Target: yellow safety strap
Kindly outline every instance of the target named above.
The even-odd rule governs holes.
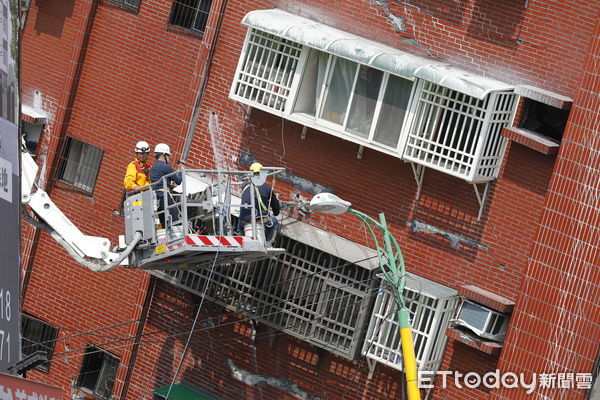
[[[255,189],[256,195],[256,196],[261,207],[264,211],[268,211],[268,209],[266,205],[264,203],[260,194],[259,189],[255,186],[253,185]],[[242,194],[248,187],[252,184],[249,184],[245,187],[244,188]]]

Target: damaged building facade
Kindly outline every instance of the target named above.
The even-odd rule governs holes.
[[[286,169],[272,181],[280,200],[298,202],[321,192],[333,192],[370,217],[383,213],[403,252],[407,271],[404,304],[411,316],[417,364],[424,377],[422,395],[434,399],[519,399],[529,396],[527,387],[492,387],[443,377],[471,374],[523,374],[539,398],[581,399],[588,395],[598,373],[600,273],[598,258],[598,217],[600,146],[598,115],[600,5],[586,0],[562,4],[547,0],[441,2],[345,1],[329,4],[315,1],[147,0],[34,1],[27,10],[21,45],[22,124],[27,145],[41,168],[40,183],[69,218],[85,233],[117,239],[125,224],[120,213],[123,175],[137,141],[168,144],[191,168],[246,169],[253,161]],[[306,213],[294,206],[284,208],[278,244],[288,252],[269,260],[204,268],[146,272],[122,267],[103,274],[85,270],[73,263],[51,237],[22,224],[22,353],[46,350],[51,361],[27,373],[29,378],[62,387],[64,398],[175,399],[398,399],[406,395],[396,313],[397,304],[380,270],[371,232],[354,215]]]

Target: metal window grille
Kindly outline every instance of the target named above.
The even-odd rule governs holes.
[[[371,271],[281,235],[278,247],[285,247],[288,252],[273,259],[252,263],[243,263],[217,266],[207,293],[207,298],[232,310],[238,312],[344,357],[352,359],[357,355],[366,325],[366,317],[371,301],[375,280]],[[206,269],[194,270],[151,271],[156,275],[193,293],[202,294],[210,271]]]
[[[81,389],[85,390],[102,399],[110,399],[119,363],[119,359],[115,357],[95,346],[89,345],[86,349],[81,368],[77,385]]]
[[[174,0],[169,20],[169,24],[176,26],[195,32],[203,33],[206,27],[210,11],[212,4],[212,0]]]
[[[103,154],[103,150],[73,138],[68,138],[66,149],[62,162],[60,172],[60,180],[69,184],[88,193],[92,193],[94,188]]]
[[[423,278],[412,275],[407,275],[407,281],[403,296],[411,318],[414,346],[418,369],[424,371],[437,371],[441,363],[447,341],[445,331],[457,307],[458,299],[456,291]],[[402,353],[397,316],[397,302],[394,296],[388,288],[388,283],[384,280],[378,293],[364,343],[362,352],[371,362],[378,362],[399,370],[403,370]]]
[[[404,154],[405,159],[448,173],[471,182],[484,182],[496,179],[506,143],[501,134],[501,129],[510,123],[514,110],[516,95],[509,93],[492,93],[482,100],[444,87],[430,82],[422,81],[418,90],[415,117],[407,138]]]
[[[23,313],[21,322],[22,340],[22,354],[24,357],[33,354],[38,351],[44,351],[47,355],[49,360],[52,358],[55,342],[58,335],[58,328],[55,327],[32,316]],[[50,362],[41,365],[38,368],[44,371],[48,372],[50,367]]]
[[[138,11],[140,6],[141,0],[107,0],[111,3],[112,3],[116,4],[133,11]]]
[[[494,103],[489,113],[489,119],[488,132],[482,147],[481,155],[477,164],[477,170],[474,181],[486,181],[497,178],[499,172],[507,141],[502,135],[502,129],[510,124],[512,120],[518,97],[513,93],[498,93],[493,96]]]
[[[231,97],[236,97],[251,105],[263,106],[276,111],[284,111],[290,92],[294,75],[302,49],[302,45],[259,30],[251,29],[248,34],[244,52],[237,69]]]

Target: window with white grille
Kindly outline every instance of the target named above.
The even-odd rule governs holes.
[[[283,111],[290,93],[293,76],[300,56],[301,46],[285,39],[257,30],[250,30],[245,47],[245,55],[241,58],[236,75],[236,80],[231,94],[246,101],[250,104],[263,106],[275,111]]]
[[[471,182],[483,182],[491,180],[497,176],[505,149],[506,141],[501,134],[501,130],[510,123],[512,117],[517,96],[511,93],[492,93],[481,99],[429,82],[421,81],[417,89],[417,97],[414,109],[414,118],[409,130],[404,148],[403,158],[416,163],[448,173]]]
[[[437,371],[441,363],[447,341],[445,331],[456,310],[458,300],[457,291],[423,278],[412,275],[408,275],[405,289],[403,294],[404,304],[408,309],[411,320],[415,353],[418,369],[422,371]],[[387,282],[383,280],[376,300],[363,347],[363,354],[372,361],[378,362],[399,370],[403,370],[402,352],[397,315],[398,305],[395,297],[392,293]]]
[[[474,183],[484,183],[495,179],[498,175],[506,144],[500,131],[512,122],[517,96],[509,89],[494,89],[480,98],[419,78],[413,80],[381,70],[250,27],[229,96],[235,100],[313,128],[412,162],[419,165],[436,169]]]
[[[396,150],[413,85],[412,81],[339,57],[325,53],[255,29],[250,29],[247,42],[239,64],[235,82],[232,88],[231,97],[253,106],[272,112],[289,114],[290,118],[303,123],[309,123],[328,132],[363,141],[392,151]]]
[[[252,263],[245,263],[219,266],[214,272],[206,297],[228,308],[332,352],[350,359],[354,358],[360,349],[373,293],[377,281],[372,271],[347,262],[332,255],[284,236],[280,236],[278,247],[286,248],[288,252],[273,259]],[[210,272],[207,268],[197,270],[155,271],[151,272],[189,291],[201,295]]]

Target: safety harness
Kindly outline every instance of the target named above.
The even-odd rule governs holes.
[[[148,163],[145,163],[143,166],[138,159],[137,161],[137,159],[132,162],[134,166],[135,166],[138,173],[142,173],[145,174],[148,179],[148,182],[150,179],[150,169]]]
[[[242,192],[242,195],[250,185],[254,186],[256,197],[258,200],[259,204],[263,211],[267,212],[268,214],[268,208],[263,201],[258,188],[257,186],[250,184],[249,184],[245,186]],[[262,217],[262,212],[261,215]]]

